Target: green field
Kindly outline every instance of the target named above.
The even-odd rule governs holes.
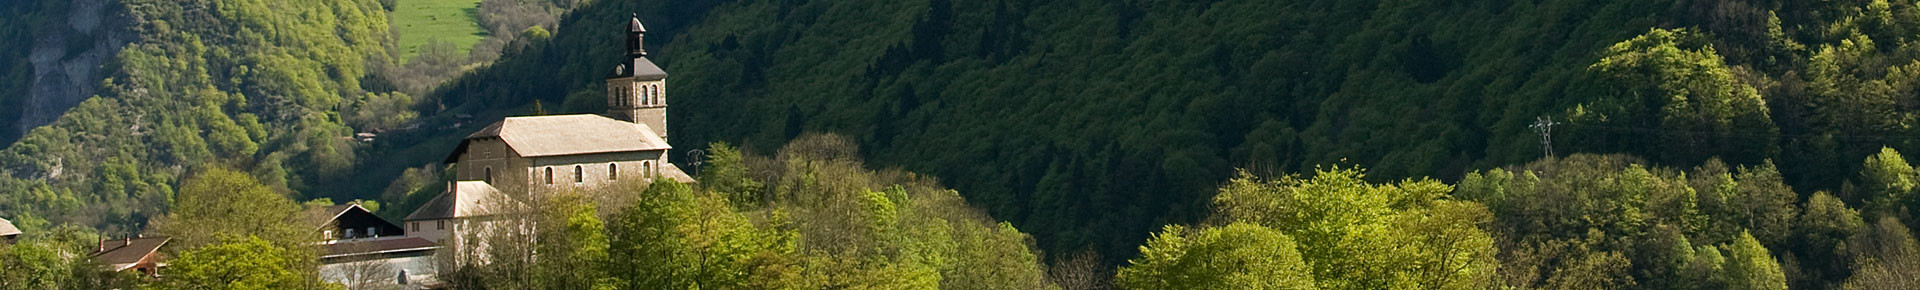
[[[450,42],[460,48],[460,52],[464,54],[488,33],[477,24],[474,14],[481,0],[400,0],[392,13],[391,23],[399,32],[399,45],[403,52],[402,60],[410,59],[417,55],[420,47],[434,39]]]

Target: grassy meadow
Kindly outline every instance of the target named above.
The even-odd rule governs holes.
[[[417,55],[421,47],[433,40],[451,42],[464,54],[488,34],[477,22],[474,14],[481,0],[403,0],[398,2],[392,14],[391,25],[399,32],[398,44],[403,51],[402,59],[410,59]]]

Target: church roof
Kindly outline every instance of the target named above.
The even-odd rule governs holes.
[[[500,138],[515,152],[524,157],[554,156],[672,149],[670,145],[650,128],[643,124],[633,123],[590,114],[547,116],[511,117],[495,123],[467,137],[446,159],[447,164],[457,162],[460,154],[464,153],[472,140],[483,138]]]
[[[459,218],[483,216],[499,213],[501,205],[509,205],[515,202],[504,195],[490,185],[482,181],[460,181],[455,183],[445,192],[435,197],[406,217],[405,221]]]
[[[666,79],[667,75],[666,72],[645,57],[633,57],[628,61],[616,66],[613,74],[607,78],[618,78],[633,77],[639,81],[649,81]]]
[[[695,179],[674,164],[671,163],[663,164],[661,171],[661,176],[681,183],[685,183],[689,184],[697,182]]]

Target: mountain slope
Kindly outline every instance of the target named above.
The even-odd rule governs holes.
[[[995,215],[1033,233],[1041,247],[1056,254],[1092,249],[1112,257],[1130,256],[1147,233],[1163,224],[1195,222],[1203,214],[1212,189],[1240,167],[1265,176],[1307,171],[1318,165],[1361,164],[1375,180],[1430,176],[1451,181],[1468,171],[1533,160],[1544,154],[1535,119],[1554,116],[1554,153],[1620,152],[1646,156],[1652,163],[1685,168],[1718,157],[1736,166],[1775,161],[1788,184],[1808,190],[1840,188],[1862,158],[1885,146],[1915,151],[1913,118],[1917,46],[1907,45],[1920,28],[1915,5],[1868,1],[1631,1],[1203,1],[746,1],[663,4],[597,3],[568,18],[553,39],[445,87],[435,95],[454,111],[488,117],[536,112],[600,112],[603,88],[597,77],[617,55],[613,25],[629,10],[669,29],[653,58],[673,75],[668,91],[673,141],[685,150],[710,141],[728,141],[764,151],[806,132],[829,131],[853,136],[875,164],[934,174]],[[409,161],[365,170],[377,177],[399,175],[401,166],[426,164],[466,130],[408,137],[382,153]]]
[[[0,67],[15,75],[0,83],[0,102],[6,109],[0,109],[0,143],[10,143],[32,128],[50,123],[62,113],[93,94],[102,75],[98,68],[130,40],[132,35],[126,29],[124,9],[107,0],[84,0],[80,1],[40,1],[36,3],[0,8],[0,15],[10,15],[1,25],[14,28],[0,36],[8,45],[0,45]]]
[[[99,21],[99,30],[125,30],[134,40],[99,67],[100,79],[68,79],[73,84],[99,84],[98,96],[81,101],[47,126],[33,129],[0,153],[0,213],[27,222],[67,222],[104,228],[112,232],[133,232],[143,228],[148,218],[166,212],[179,177],[199,169],[218,166],[245,169],[289,194],[312,183],[337,181],[354,162],[354,146],[345,137],[353,135],[340,118],[341,109],[366,93],[359,86],[369,63],[387,61],[388,33],[383,8],[375,0],[308,3],[301,1],[188,1],[124,0],[104,2],[79,1],[73,4],[101,4],[113,19]],[[76,35],[68,41],[85,41]],[[94,51],[70,50],[89,55]]]
[[[1535,136],[1524,126],[1537,115],[1558,112],[1584,100],[1560,96],[1607,45],[1642,33],[1679,5],[1668,3],[1552,2],[1425,3],[1394,1],[1222,1],[1201,3],[1058,1],[931,1],[743,1],[720,4],[654,55],[673,75],[669,91],[674,142],[684,148],[724,139],[767,150],[807,131],[833,131],[856,136],[876,162],[938,175],[996,215],[1034,232],[1043,248],[1060,253],[1090,247],[1111,255],[1128,253],[1156,226],[1197,219],[1212,188],[1238,166],[1269,172],[1297,171],[1310,164],[1367,163],[1376,176],[1457,176],[1466,170],[1539,157]],[[549,111],[598,112],[599,85],[591,75],[618,53],[579,39],[612,39],[614,32],[584,27],[605,17],[572,17],[553,42],[567,48],[520,56],[541,61],[543,68],[497,65],[443,91],[440,97],[477,108],[520,108],[538,98]],[[581,11],[637,8],[604,2]]]

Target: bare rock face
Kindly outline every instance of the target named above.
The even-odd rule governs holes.
[[[26,100],[22,102],[20,118],[14,125],[22,135],[33,128],[51,123],[68,110],[94,94],[104,76],[100,66],[134,38],[121,17],[126,14],[119,4],[109,0],[74,0],[68,8],[66,25],[49,25],[37,32],[29,58],[33,71],[33,76]]]

